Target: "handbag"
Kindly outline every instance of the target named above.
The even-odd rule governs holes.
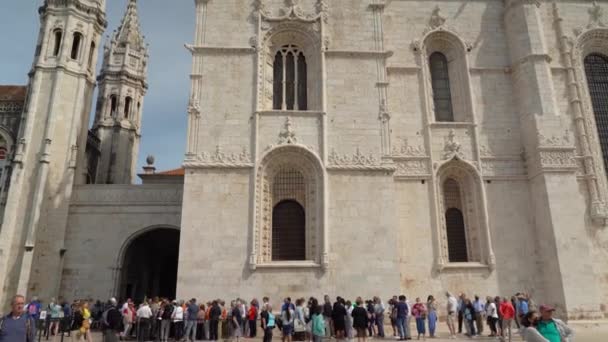
[[[306,330],[306,325],[300,319],[296,319],[294,322],[294,332],[305,332]]]

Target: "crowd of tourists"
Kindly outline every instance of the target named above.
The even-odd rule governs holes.
[[[327,294],[321,302],[314,297],[294,299],[286,298],[275,307],[267,296],[260,303],[256,298],[248,301],[238,298],[229,302],[218,300],[199,302],[194,298],[187,301],[170,300],[165,298],[151,298],[137,304],[129,298],[121,304],[113,297],[106,303],[97,302],[91,306],[86,300],[71,303],[50,301],[45,306],[35,297],[26,305],[24,296],[14,296],[11,313],[0,319],[0,342],[16,342],[33,341],[36,333],[50,337],[70,333],[78,340],[91,342],[91,328],[99,328],[103,333],[104,341],[111,342],[122,340],[155,341],[201,341],[236,340],[263,336],[263,342],[270,342],[275,334],[280,335],[283,342],[302,341],[319,342],[326,339],[366,341],[368,337],[397,339],[402,340],[435,338],[439,314],[445,317],[450,338],[455,339],[458,334],[471,338],[483,335],[487,328],[487,336],[510,342],[516,336],[532,342],[558,342],[571,341],[573,332],[564,322],[553,317],[554,308],[548,305],[537,306],[530,296],[521,292],[512,297],[487,297],[483,301],[478,295],[470,298],[463,293],[456,297],[448,292],[441,308],[434,296],[428,296],[424,301],[420,298],[411,301],[404,295],[391,297],[385,304],[378,296],[366,301],[360,297],[352,301],[338,296],[333,302]],[[385,326],[393,330],[389,333],[385,333]]]

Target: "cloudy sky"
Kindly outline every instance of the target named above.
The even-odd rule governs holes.
[[[186,112],[189,89],[189,76],[191,59],[183,44],[193,42],[194,26],[194,0],[146,0],[138,2],[142,29],[150,46],[150,57],[148,73],[149,90],[145,99],[142,127],[142,139],[139,156],[138,173],[148,154],[155,155],[157,169],[162,170],[180,167],[185,152]],[[43,0],[0,0],[0,44],[3,48],[0,54],[0,84],[26,85],[27,81],[27,74],[32,63],[39,25],[37,10]],[[106,33],[108,35],[117,28],[126,8],[127,0],[107,0],[107,19],[109,23]]]

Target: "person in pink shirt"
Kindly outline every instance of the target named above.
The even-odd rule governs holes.
[[[500,304],[499,309],[502,319],[502,331],[501,335],[504,341],[505,335],[508,329],[508,341],[511,341],[511,327],[513,320],[515,316],[515,310],[509,299],[505,297]]]

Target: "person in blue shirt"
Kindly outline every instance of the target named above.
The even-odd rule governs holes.
[[[11,313],[1,318],[0,319],[0,342],[34,342],[36,334],[36,327],[34,318],[24,311],[25,301],[24,296],[16,295],[11,302]]]
[[[406,298],[404,295],[400,295],[399,300],[396,305],[395,309],[397,310],[396,322],[398,329],[400,340],[406,340],[406,332],[405,323],[407,320],[407,315],[409,311],[408,306],[406,302]]]

